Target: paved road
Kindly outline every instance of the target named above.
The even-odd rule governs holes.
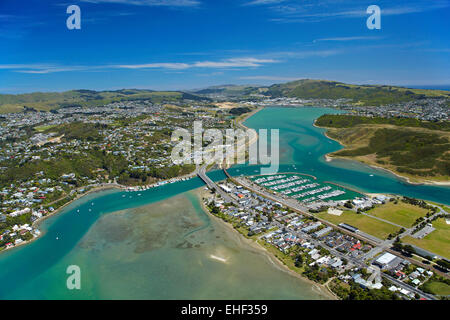
[[[312,243],[318,246],[324,247],[334,255],[342,259],[345,259],[357,266],[363,268],[368,268],[369,266],[365,263],[366,259],[370,258],[383,251],[390,248],[394,240],[385,240],[380,244],[378,239],[378,244],[367,254],[360,258],[351,257],[344,254],[311,237],[311,236],[300,231],[298,232],[292,232],[296,235],[300,235],[307,238]],[[234,179],[237,183],[253,191],[258,193],[267,198],[280,203],[290,208],[301,212],[307,215],[312,216],[308,211],[308,208],[302,205],[296,200],[271,194],[262,188],[249,183],[245,179],[235,178]],[[431,300],[437,300],[434,296],[425,293],[418,289],[406,284],[382,272],[381,276],[393,282],[398,286],[405,289],[418,294],[422,297]],[[319,220],[336,228],[336,226],[320,219]],[[362,237],[361,233],[357,234],[353,233],[352,235],[358,237]],[[284,225],[279,224],[280,229],[284,227]],[[362,240],[367,241],[364,236]],[[374,242],[373,240],[368,242]],[[408,232],[408,230],[404,232]]]
[[[255,191],[255,186],[251,185],[244,179],[234,178],[234,180],[243,186],[264,196],[269,199],[280,203],[288,207],[309,215],[308,208],[302,205],[297,201],[293,199],[281,198],[260,189]],[[354,265],[364,269],[370,267],[365,263],[365,259],[357,258],[350,256],[348,256],[330,247],[309,235],[300,231],[296,231],[290,230],[290,232],[297,236],[300,236],[307,239],[316,246],[323,247],[335,256],[348,261]],[[210,189],[214,189],[224,200],[226,202],[232,203],[239,207],[238,201],[232,197],[209,178],[206,174],[206,169],[207,165],[202,165],[198,170],[198,175],[207,185]],[[381,272],[381,276],[389,280],[398,286],[405,289],[418,294],[422,297],[431,300],[437,300],[434,296],[425,293],[390,276]],[[381,252],[386,248],[390,247],[390,241],[386,241],[381,245],[376,247],[377,251]],[[281,229],[285,228],[285,226],[275,220],[273,224]]]
[[[206,172],[207,164],[203,165],[199,168],[197,173],[200,178],[204,181],[211,190],[215,190],[218,194],[220,194],[224,201],[228,203],[229,202],[236,203],[234,199],[215,183],[206,175]]]

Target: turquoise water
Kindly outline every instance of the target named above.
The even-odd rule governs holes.
[[[245,124],[249,127],[256,129],[280,129],[280,167],[279,172],[296,172],[310,174],[323,181],[329,181],[364,192],[379,193],[388,193],[404,195],[446,204],[450,204],[450,187],[423,185],[412,185],[384,170],[373,168],[355,161],[336,159],[327,163],[323,155],[343,148],[339,143],[324,136],[325,129],[313,127],[313,121],[324,113],[338,113],[339,111],[333,109],[323,108],[273,108],[264,109],[247,120]],[[236,175],[244,174],[254,175],[259,173],[259,166],[236,166],[229,170],[229,174]]]
[[[199,198],[194,193],[182,191],[202,183],[196,179],[190,182],[164,187],[138,198],[137,193],[103,192],[101,196],[91,195],[44,223],[45,236],[27,246],[6,253],[0,257],[0,266],[2,273],[0,279],[1,299],[312,299],[325,299],[324,295],[308,283],[276,268],[273,262],[263,253],[244,242],[242,237],[222,223],[212,219],[202,210]],[[66,268],[71,265],[78,265],[81,271],[81,290],[68,290],[66,286]],[[126,206],[131,208],[115,211]],[[169,197],[171,200],[157,201]],[[115,210],[109,214],[104,213]]]
[[[43,222],[40,228],[45,234],[35,242],[0,254],[0,298],[5,299],[181,299],[259,298],[276,299],[319,299],[324,297],[311,289],[311,285],[276,269],[269,259],[253,250],[204,213],[195,197],[186,192],[203,186],[201,179],[195,178],[188,181],[180,182],[137,193],[106,191],[86,196],[68,206],[59,214]],[[246,124],[254,128],[280,128],[281,172],[295,172],[311,174],[323,181],[330,181],[367,192],[395,193],[450,204],[450,188],[446,187],[409,185],[388,172],[371,168],[353,161],[338,160],[326,162],[322,155],[340,149],[339,144],[323,136],[324,130],[312,126],[313,120],[322,114],[336,111],[324,108],[267,108],[250,118]],[[80,265],[82,272],[82,291],[67,291],[65,270],[71,264]],[[246,174],[253,175],[260,173],[257,166],[238,166],[228,170],[234,175]],[[226,178],[220,170],[208,174],[213,180],[218,181]],[[213,259],[211,255],[225,257],[227,264]]]

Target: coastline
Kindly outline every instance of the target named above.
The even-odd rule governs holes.
[[[253,112],[248,113],[243,117],[238,117],[235,121],[236,126],[241,127],[245,130],[251,133],[251,137],[249,137],[249,141],[244,144],[239,146],[243,148],[245,153],[246,148],[250,146],[258,141],[258,134],[255,129],[249,128],[243,124],[246,120],[257,113],[263,109],[262,107],[256,107],[258,108],[252,111]],[[229,168],[234,164],[234,155],[231,163],[227,162],[227,158],[224,158],[223,163],[223,167],[228,169]],[[238,155],[241,149],[237,149],[236,151],[236,155]]]
[[[83,197],[96,192],[113,189],[128,191],[139,191],[154,188],[167,183],[181,181],[179,180],[194,178],[197,174],[197,169],[192,172],[178,177],[160,181],[151,185],[137,186],[126,186],[115,183],[104,184],[94,187],[70,200],[52,212],[42,217],[35,220],[31,225],[37,228],[44,221],[59,214],[63,209],[75,201]],[[258,107],[258,108],[247,114],[241,119],[237,120],[237,124],[249,130],[251,130],[255,133],[250,140],[248,144],[252,144],[256,142],[258,138],[257,132],[245,126],[242,122],[243,122],[264,108]],[[29,244],[45,235],[41,232],[39,235],[8,248],[1,250],[0,254],[23,246]],[[84,186],[77,189],[83,189],[90,186]],[[66,197],[53,201],[55,202],[60,201]]]
[[[154,188],[159,186],[157,185],[143,186],[135,187],[131,187],[122,185],[115,183],[108,183],[97,186],[91,188],[83,193],[78,195],[61,206],[48,214],[42,217],[35,220],[31,225],[37,229],[41,223],[48,219],[53,217],[60,213],[63,209],[72,203],[90,194],[113,189],[125,191],[141,191],[137,188]],[[36,236],[29,240],[20,243],[11,247],[1,250],[0,254],[23,246],[29,244],[42,237],[45,234],[41,232],[38,236]],[[171,179],[159,181],[159,183],[163,182],[168,183],[171,181],[175,182],[179,181],[183,179],[188,179],[192,178],[196,175],[196,171],[182,176],[171,178]],[[64,197],[51,202],[56,202],[66,198]],[[84,189],[90,186],[84,186],[77,189]]]
[[[224,226],[233,233],[235,234],[237,239],[242,242],[250,246],[269,259],[269,260],[276,268],[312,285],[313,290],[317,290],[320,294],[325,296],[331,300],[340,300],[329,288],[326,284],[320,284],[311,280],[292,270],[281,261],[277,258],[265,248],[257,242],[251,239],[245,237],[230,224],[217,217],[212,214],[205,205],[203,201],[203,196],[206,192],[202,188],[194,191],[200,202],[202,210],[212,219],[217,222]]]
[[[358,161],[356,162],[362,163],[373,168],[383,170],[388,172],[394,175],[401,180],[409,184],[414,185],[427,185],[442,186],[447,187],[445,186],[450,186],[450,181],[448,182],[432,181],[428,180],[412,181],[410,177],[403,176],[400,174],[389,169],[362,161],[354,159],[349,157],[345,157],[332,155],[333,152],[325,155],[324,156],[326,162],[330,162],[334,159],[340,159]],[[327,130],[323,134],[329,139],[334,141],[340,144],[344,148],[346,147],[341,142],[336,139],[330,137],[327,133]],[[329,128],[317,126],[314,121],[313,126],[322,129],[327,129]]]
[[[57,209],[47,215],[37,219],[31,224],[32,226],[39,227],[40,224],[46,220],[55,216],[60,213],[63,209],[75,201],[80,199],[90,194],[108,190],[115,189],[123,190],[125,186],[121,186],[116,184],[109,184],[107,185],[102,185],[97,187],[93,187],[93,188],[83,193],[78,195]],[[45,234],[41,232],[39,235],[27,241],[24,241],[18,244],[8,248],[3,249],[0,254],[9,251],[23,246],[29,244],[42,237]]]

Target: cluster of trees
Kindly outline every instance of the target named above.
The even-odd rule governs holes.
[[[309,279],[322,284],[328,281],[328,279],[334,276],[335,275],[335,271],[330,268],[320,267],[319,265],[315,264],[312,266],[306,265],[304,271],[305,272],[301,273]]]
[[[392,239],[397,236],[405,232],[406,230],[403,228],[402,228],[397,231],[397,232],[389,234],[387,238],[388,240]]]
[[[400,300],[400,298],[394,293],[388,290],[386,287],[388,284],[384,282],[384,286],[380,289],[371,290],[362,288],[358,284],[354,283],[346,284],[344,285],[341,281],[336,279],[333,282],[331,286],[332,291],[338,295],[341,299],[346,300]]]
[[[402,253],[407,256],[411,256],[416,253],[415,249],[410,245],[403,245],[398,237],[397,237],[394,243],[393,244],[393,249],[397,251]]]
[[[359,125],[364,124],[368,125],[377,124],[386,124],[393,125],[401,127],[416,127],[429,129],[434,130],[450,131],[450,121],[444,121],[438,122],[422,121],[417,119],[411,118],[391,118],[373,117],[369,117],[349,115],[328,115],[323,115],[316,120],[316,125],[323,127],[342,128],[350,128]]]
[[[239,115],[247,113],[251,111],[251,108],[247,107],[236,107],[238,108],[233,108],[229,111],[230,113],[230,114],[239,116]]]
[[[152,167],[147,170],[134,170],[130,171],[126,170],[121,170],[120,177],[119,175],[118,183],[125,185],[138,185],[142,184],[149,183],[154,179],[161,179],[165,180],[184,175],[191,173],[195,169],[195,165],[173,165],[175,166],[159,168]]]
[[[431,210],[433,213],[437,212],[438,208],[435,207],[428,204],[423,200],[421,200],[405,196],[402,198],[402,202],[417,206],[421,207],[422,208]]]
[[[378,159],[388,159],[377,161],[381,164],[390,164],[396,166],[398,172],[419,176],[450,176],[450,157],[446,154],[450,147],[449,139],[438,134],[431,133],[417,132],[401,129],[393,129],[383,128],[375,131],[367,146],[351,149],[345,149],[334,153],[339,156],[347,156],[352,157],[376,154]]]
[[[441,260],[436,261],[437,266],[438,265],[442,268],[448,271],[450,271],[450,262],[448,260],[444,259],[439,259]]]

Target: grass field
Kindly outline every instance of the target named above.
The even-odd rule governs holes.
[[[54,127],[56,127],[56,125],[44,125],[42,126],[38,126],[33,128],[38,132],[43,132]]]
[[[1,106],[0,107],[0,114],[12,113],[19,112],[23,111],[23,106],[18,105],[6,104]]]
[[[344,211],[344,213],[340,216],[331,215],[326,212],[322,212],[314,215],[317,217],[328,221],[337,225],[340,223],[346,223],[358,228],[362,231],[369,234],[381,239],[386,239],[389,234],[397,232],[400,229],[392,225],[375,219],[361,214],[358,214],[352,211]]]
[[[435,281],[431,280],[431,281],[426,282],[424,286],[426,288],[434,294],[443,296],[450,295],[450,285],[447,284],[443,282]]]
[[[437,229],[422,239],[416,239],[409,236],[402,239],[403,242],[413,244],[424,249],[432,252],[442,256],[450,260],[450,225],[447,224],[444,218],[441,218],[434,221],[433,226]]]
[[[396,205],[392,202],[389,202],[383,205],[379,206],[374,209],[368,211],[367,213],[374,216],[387,220],[405,227],[411,227],[416,220],[417,219],[426,215],[427,211],[426,209],[399,201]]]

